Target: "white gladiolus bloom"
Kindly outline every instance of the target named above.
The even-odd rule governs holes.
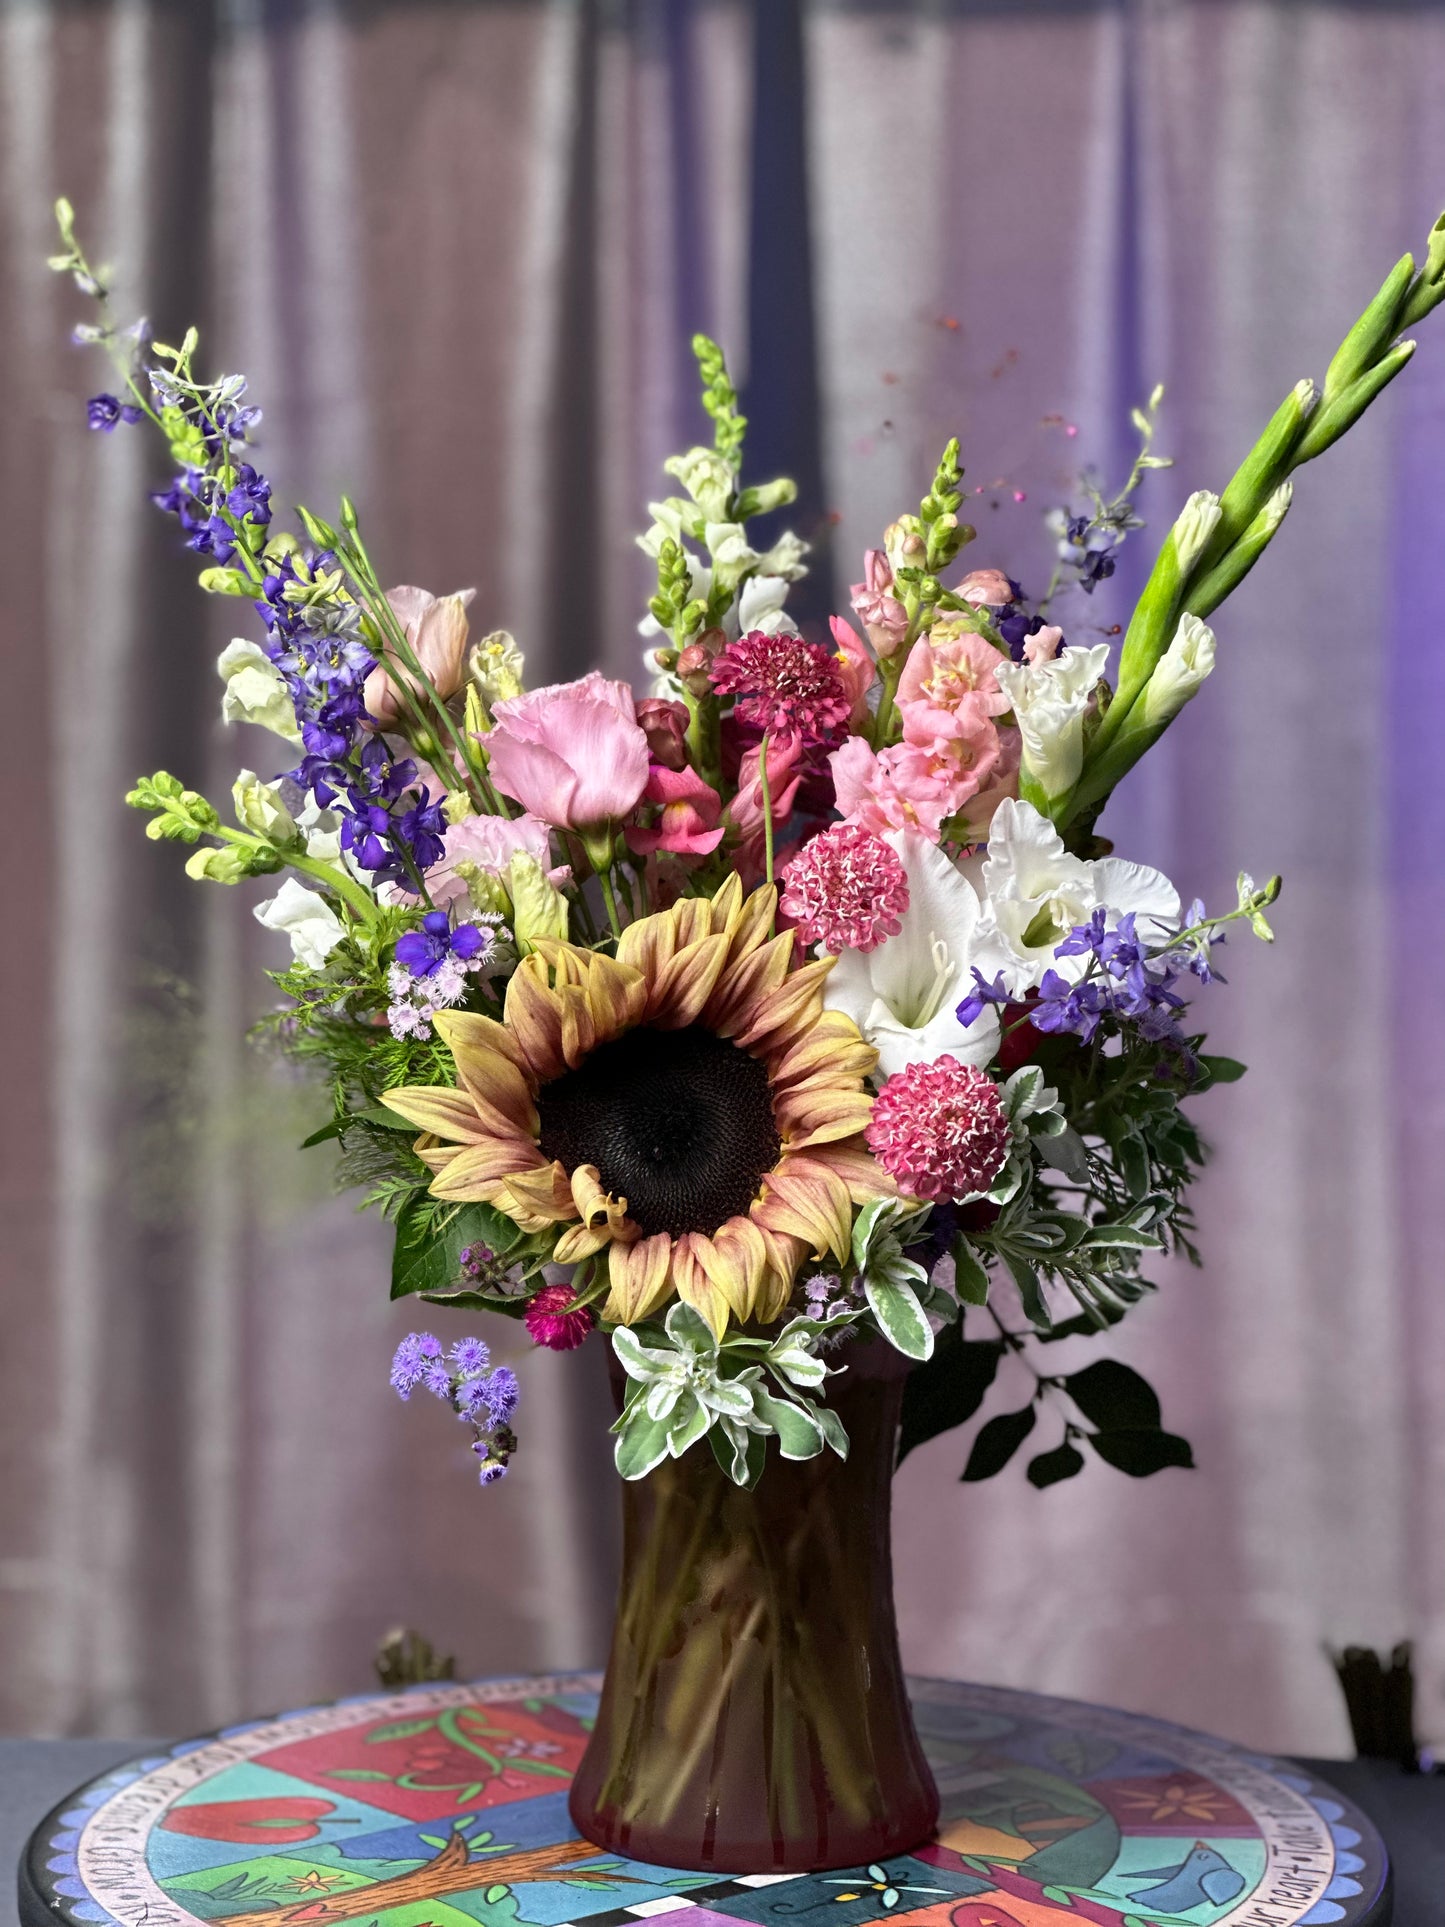
[[[1181,906],[1177,891],[1162,872],[1112,856],[1090,862],[1069,854],[1053,824],[1028,803],[1006,798],[995,813],[981,873],[985,912],[974,944],[976,964],[987,980],[1001,974],[1006,989],[1016,997],[1037,986],[1050,969],[1067,981],[1076,981],[1088,969],[1088,956],[1055,957],[1055,947],[1102,905],[1112,926],[1122,915],[1134,913],[1138,937],[1148,944],[1159,944],[1179,928]]]
[[[1197,615],[1185,614],[1181,618],[1173,640],[1155,668],[1142,698],[1142,718],[1145,726],[1161,726],[1167,723],[1197,691],[1215,666],[1215,640],[1213,632]]]
[[[226,685],[222,703],[222,718],[228,722],[244,721],[265,727],[291,744],[301,743],[291,696],[279,672],[256,642],[235,638],[218,657],[217,668]]]
[[[1068,648],[1049,660],[1014,664],[1000,661],[995,672],[999,687],[1008,696],[1022,739],[1022,769],[1050,800],[1067,795],[1077,782],[1082,768],[1084,718],[1091,696],[1108,660],[1109,644],[1102,643],[1089,648]]]
[[[825,984],[824,1003],[851,1016],[866,1040],[879,1051],[879,1075],[887,1078],[915,1063],[931,1061],[946,1053],[968,1065],[985,1068],[997,1049],[999,1026],[996,1010],[988,1008],[967,1028],[956,1017],[957,1006],[974,988],[972,974],[983,911],[975,889],[937,845],[914,830],[889,832],[885,839],[903,860],[910,900],[899,933],[868,953],[844,950]]]
[[[255,908],[254,915],[266,928],[283,932],[289,936],[294,959],[314,969],[320,969],[345,934],[343,925],[319,894],[307,889],[293,878],[287,878],[276,896]]]

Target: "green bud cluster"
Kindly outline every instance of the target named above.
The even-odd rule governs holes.
[[[714,424],[716,452],[737,469],[740,465],[747,419],[739,410],[737,392],[729,376],[722,348],[708,336],[700,333],[694,335],[691,345],[702,380],[702,406]]]
[[[124,799],[130,807],[157,812],[146,826],[146,835],[153,840],[171,840],[194,844],[202,834],[215,834],[220,828],[221,818],[212,805],[197,792],[185,788],[177,777],[159,770],[153,777],[141,779]]]

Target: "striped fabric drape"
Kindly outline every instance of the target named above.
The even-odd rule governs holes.
[[[385,1230],[329,1194],[328,1151],[296,1152],[320,1101],[247,1035],[277,952],[249,914],[260,887],[195,887],[118,800],[135,773],[164,765],[223,798],[240,759],[271,773],[272,748],[220,727],[213,659],[246,617],[205,601],[145,493],[164,472],[140,430],[88,437],[81,406],[103,372],[65,340],[81,299],[45,272],[51,199],[63,190],[120,278],[120,306],[173,333],[195,318],[213,360],[251,375],[277,494],[326,507],[352,492],[389,580],[478,589],[479,619],[516,630],[537,680],[605,662],[636,677],[646,565],[630,544],[665,454],[700,432],[686,339],[699,326],[723,339],[745,384],[758,470],[800,475],[799,526],[818,546],[806,612],[838,606],[865,546],[920,490],[944,437],[961,433],[981,538],[971,554],[1038,586],[1050,563],[1039,520],[1085,457],[1115,480],[1129,465],[1128,406],[1167,383],[1161,445],[1178,463],[1147,486],[1156,533],[1191,487],[1219,486],[1281,394],[1323,364],[1386,268],[1445,205],[1445,8],[1275,0],[858,0],[102,0],[0,6],[0,492],[6,540],[3,805],[10,857],[3,1132],[4,1345],[0,1347],[0,1727],[41,1732],[175,1732],[366,1686],[376,1638],[406,1620],[477,1672],[596,1661],[609,1619],[614,1513],[601,1356],[523,1357],[522,1454],[501,1488],[478,1494],[458,1429],[388,1393],[385,1361],[412,1313],[387,1306]],[[897,1589],[910,1664],[1143,1708],[1273,1747],[1326,1753],[1346,1740],[1322,1641],[1417,1639],[1425,1731],[1445,1737],[1444,1016],[1432,988],[1445,934],[1439,567],[1445,532],[1445,337],[1426,324],[1416,364],[1344,447],[1301,476],[1290,520],[1254,579],[1219,619],[1220,674],[1109,812],[1118,847],[1218,901],[1239,864],[1287,875],[1273,953],[1238,944],[1199,1014],[1252,1074],[1201,1107],[1220,1152],[1199,1191],[1203,1272],[1178,1271],[1108,1346],[1153,1375],[1201,1467],[1136,1486],[1105,1467],[1041,1496],[1013,1469],[991,1486],[959,1489],[960,1439],[918,1452],[896,1485]],[[1073,625],[1107,630],[1150,549],[1147,538]]]

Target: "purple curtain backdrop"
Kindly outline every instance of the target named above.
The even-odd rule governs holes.
[[[201,596],[144,493],[163,473],[140,432],[88,437],[81,405],[102,374],[65,340],[82,304],[42,268],[57,191],[163,333],[198,319],[210,353],[252,376],[277,493],[327,507],[351,491],[390,579],[478,589],[478,619],[515,629],[538,680],[603,661],[637,679],[646,565],[631,544],[666,454],[701,433],[686,338],[703,326],[727,345],[753,417],[753,472],[795,471],[816,568],[801,601],[814,620],[841,603],[864,547],[922,490],[944,437],[961,434],[984,562],[1038,585],[1050,560],[1039,519],[1086,458],[1115,480],[1129,465],[1128,407],[1167,383],[1161,445],[1178,465],[1148,484],[1149,535],[1073,630],[1106,631],[1185,492],[1221,483],[1287,387],[1323,365],[1386,269],[1445,205],[1445,7],[1219,0],[983,5],[708,1],[10,4],[0,10],[5,747],[0,772],[12,885],[4,977],[1,1726],[13,1731],[177,1732],[366,1686],[376,1638],[406,1620],[477,1672],[596,1662],[609,1616],[614,1513],[600,1357],[522,1357],[524,1452],[502,1488],[479,1495],[452,1427],[389,1396],[384,1365],[408,1317],[385,1303],[385,1232],[330,1195],[325,1151],[295,1152],[317,1099],[244,1039],[277,952],[249,914],[261,890],[193,886],[117,800],[134,773],[162,765],[223,796],[240,761],[273,768],[267,740],[220,729],[213,659],[240,622]],[[1200,1107],[1220,1152],[1199,1192],[1204,1270],[1178,1270],[1109,1344],[1154,1376],[1201,1469],[1137,1484],[1103,1467],[1041,1496],[1013,1469],[989,1487],[961,1488],[959,1437],[920,1450],[897,1481],[897,1586],[909,1664],[1142,1708],[1282,1750],[1346,1750],[1323,1642],[1417,1640],[1424,1732],[1445,1739],[1445,1021],[1433,982],[1445,941],[1440,555],[1445,544],[1445,327],[1427,322],[1416,362],[1350,441],[1300,477],[1293,513],[1258,572],[1219,618],[1220,673],[1108,813],[1119,846],[1217,901],[1240,866],[1287,874],[1274,951],[1237,944],[1205,1010],[1215,1042],[1254,1068]]]

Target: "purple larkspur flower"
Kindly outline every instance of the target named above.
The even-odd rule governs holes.
[[[111,432],[121,423],[132,424],[141,420],[142,410],[135,405],[123,403],[115,396],[105,391],[90,398],[86,405],[88,426],[92,431]]]
[[[991,982],[985,979],[977,966],[972,966],[972,973],[975,983],[975,989],[958,1004],[956,1011],[957,1020],[966,1027],[975,1021],[989,1005],[1006,1005],[1010,1000],[1010,994],[1004,986],[1002,973],[997,973]]]
[[[424,916],[421,930],[407,933],[397,940],[395,956],[415,977],[428,977],[435,974],[448,956],[455,956],[465,962],[474,957],[488,942],[487,934],[473,924],[462,924],[452,931],[446,911],[431,911]]]

